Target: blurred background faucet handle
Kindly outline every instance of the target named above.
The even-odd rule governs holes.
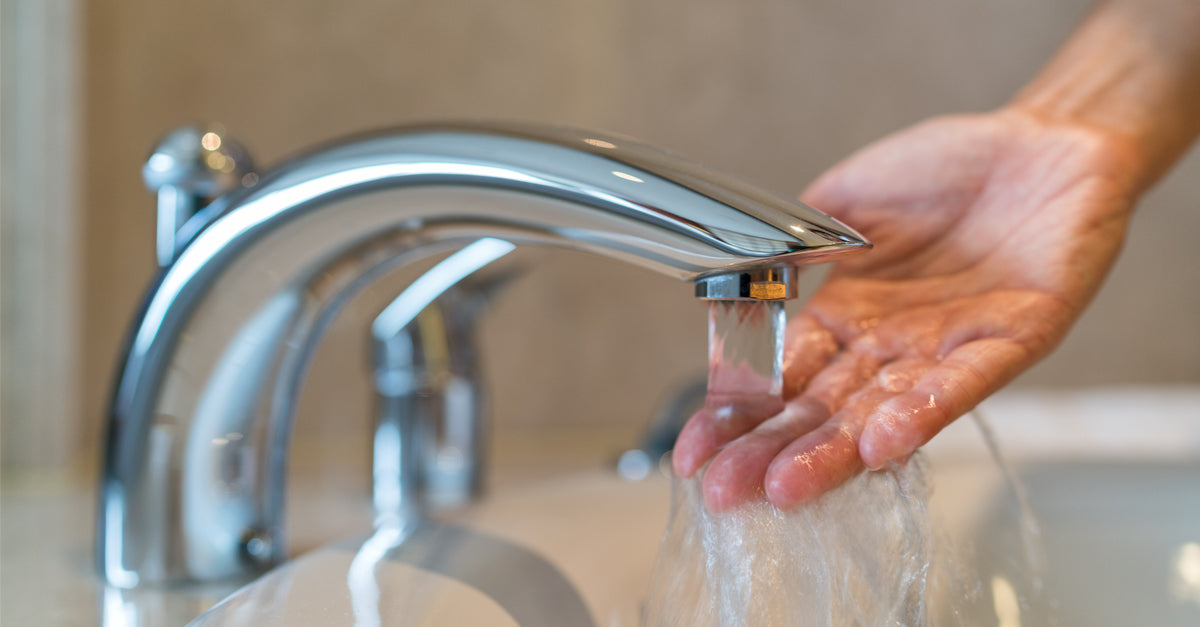
[[[166,267],[174,261],[179,248],[177,235],[187,221],[214,198],[244,186],[251,186],[257,182],[251,158],[244,148],[230,137],[222,125],[211,123],[176,128],[165,135],[148,158],[142,170],[145,186],[157,194],[157,224],[156,253],[159,266]]]

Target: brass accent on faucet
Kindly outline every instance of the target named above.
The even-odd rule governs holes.
[[[782,300],[788,298],[788,293],[787,284],[780,282],[755,282],[750,284],[749,297],[756,300]]]

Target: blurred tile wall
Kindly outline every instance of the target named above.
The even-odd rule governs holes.
[[[396,0],[275,2],[111,0],[86,4],[85,199],[84,430],[97,434],[121,337],[153,272],[154,200],[139,181],[142,162],[161,133],[184,122],[219,120],[244,141],[261,165],[276,162],[292,152],[351,132],[421,120],[476,117],[527,120],[599,129],[635,136],[792,196],[828,166],[874,138],[931,115],[997,107],[1040,67],[1087,9],[1083,0],[944,0],[909,2],[787,0],[425,2]],[[528,275],[498,299],[483,329],[498,424],[644,422],[669,389],[704,369],[704,313],[684,285],[612,262],[568,252],[535,250],[519,253]],[[1194,271],[1200,264],[1194,238],[1200,227],[1200,161],[1195,155],[1146,201],[1119,268],[1093,308],[1060,350],[1018,384],[1055,386],[1154,381],[1200,381],[1200,293]],[[362,429],[371,411],[365,373],[365,328],[376,311],[403,285],[397,280],[370,289],[341,316],[320,351],[301,404],[300,431]]]

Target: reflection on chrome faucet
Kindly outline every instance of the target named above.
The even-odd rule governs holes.
[[[246,577],[286,557],[282,500],[294,406],[316,343],[341,306],[358,291],[399,264],[489,237],[513,244],[549,244],[596,252],[694,283],[697,297],[722,299],[790,297],[796,265],[867,247],[866,242],[849,228],[806,206],[787,202],[670,156],[619,139],[586,133],[525,127],[429,126],[379,133],[313,152],[255,178],[243,174],[236,188],[191,215],[175,233],[173,253],[151,289],[132,330],[112,401],[99,517],[98,564],[113,585]],[[188,192],[193,177],[157,172],[176,187],[167,199]],[[213,167],[206,159],[179,159],[179,168]],[[197,204],[171,214],[175,224]]]

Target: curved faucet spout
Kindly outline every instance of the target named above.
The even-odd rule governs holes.
[[[161,273],[133,327],[111,407],[98,540],[99,567],[113,584],[128,586],[149,581],[207,580],[243,576],[286,557],[282,515],[286,457],[297,392],[321,332],[348,297],[398,264],[488,236],[512,242],[560,245],[616,257],[686,280],[700,280],[708,297],[737,297],[747,282],[721,279],[745,273],[773,277],[783,268],[867,247],[865,239],[826,215],[627,141],[588,133],[519,127],[428,126],[368,135],[303,156],[263,175],[254,186],[220,198],[191,218],[178,234],[175,260]],[[784,292],[761,288],[757,297],[777,298]]]

